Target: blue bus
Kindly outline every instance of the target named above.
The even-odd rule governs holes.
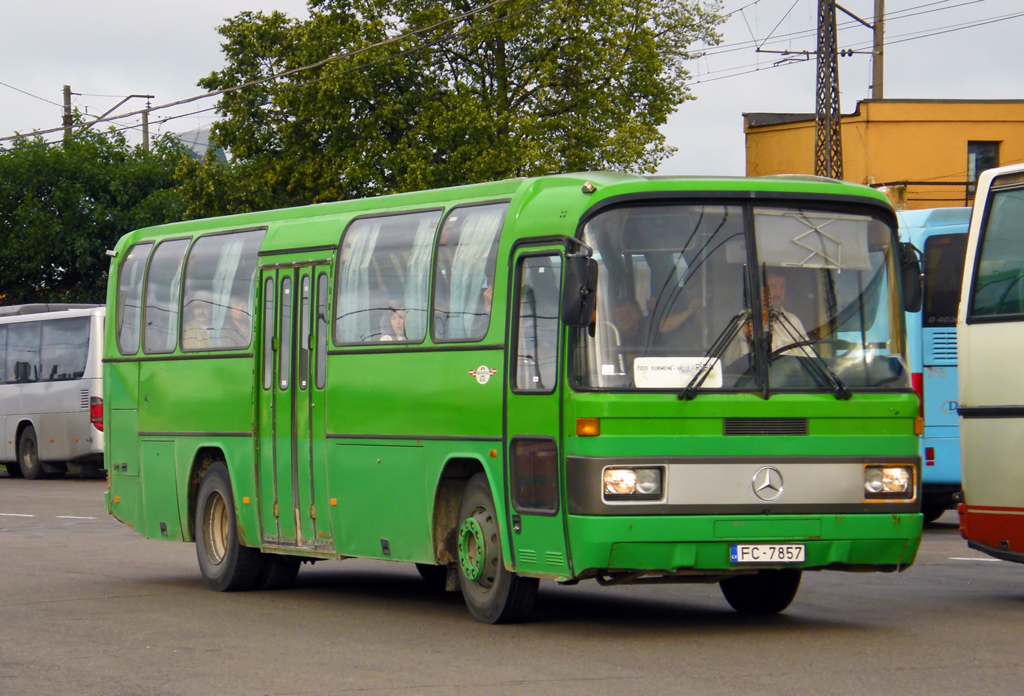
[[[957,407],[958,393],[958,373],[956,323],[971,212],[970,207],[957,207],[902,211],[898,212],[900,241],[910,242],[922,252],[924,280],[922,311],[907,314],[908,354],[914,387],[920,397],[924,426],[920,444],[922,463],[922,511],[926,522],[933,522],[947,510],[955,507],[954,495],[961,490],[960,444]]]

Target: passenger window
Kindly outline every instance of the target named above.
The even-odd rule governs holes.
[[[561,278],[561,256],[528,256],[520,262],[518,297],[518,315],[516,329],[516,353],[514,382],[516,389],[548,393],[554,390],[557,377],[557,356]]]
[[[84,374],[87,360],[90,334],[89,326],[90,320],[88,316],[68,319],[40,322],[42,328],[41,349],[42,379],[49,381],[80,379]]]
[[[147,258],[153,245],[149,243],[135,245],[129,252],[120,270],[117,293],[117,342],[120,353],[124,355],[133,355],[139,350],[142,308],[143,277]]]
[[[182,317],[181,346],[184,351],[247,348],[251,342],[253,302],[258,252],[266,230],[249,231],[200,237],[192,246],[185,269]]]
[[[497,243],[508,205],[503,203],[459,208],[452,211],[446,219],[439,236],[435,288],[435,320],[433,334],[436,341],[461,341],[480,340],[486,334],[490,319]]]
[[[431,246],[440,216],[440,210],[410,214],[358,219],[351,223],[342,238],[339,255],[339,266],[336,304],[335,343],[350,344],[370,341],[421,342],[426,334]]]
[[[190,240],[186,238],[160,243],[153,252],[146,283],[146,298],[144,318],[144,352],[149,353],[172,353],[177,343],[178,312],[183,260]]]
[[[316,388],[321,389],[325,388],[325,379],[327,348],[327,307],[328,277],[326,273],[321,273],[318,278],[317,289],[317,312],[316,335],[316,373],[315,382]]]

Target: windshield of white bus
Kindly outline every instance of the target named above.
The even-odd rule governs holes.
[[[570,375],[577,389],[647,390],[656,389],[706,393],[710,391],[830,391],[847,398],[851,390],[910,388],[904,355],[902,313],[896,310],[894,234],[890,225],[867,215],[804,207],[688,204],[617,208],[600,213],[587,223],[582,234],[599,264],[597,311],[592,326],[572,331]]]

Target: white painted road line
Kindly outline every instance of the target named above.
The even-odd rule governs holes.
[[[950,557],[949,560],[962,561],[989,562],[1002,562],[1002,559],[992,558],[984,558],[962,557]]]
[[[28,514],[6,513],[0,513],[0,516],[11,517],[35,518],[35,515]]]
[[[90,516],[56,516],[57,519],[66,519],[89,520],[95,520],[99,518]]]

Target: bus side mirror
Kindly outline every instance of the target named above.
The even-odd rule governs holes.
[[[918,250],[910,243],[900,243],[901,258],[902,284],[904,310],[908,312],[917,312],[921,310],[923,297],[922,284],[921,262]]]
[[[598,270],[597,261],[590,257],[579,255],[566,256],[561,309],[561,316],[564,324],[575,327],[587,327],[592,323],[596,305],[596,294]]]

